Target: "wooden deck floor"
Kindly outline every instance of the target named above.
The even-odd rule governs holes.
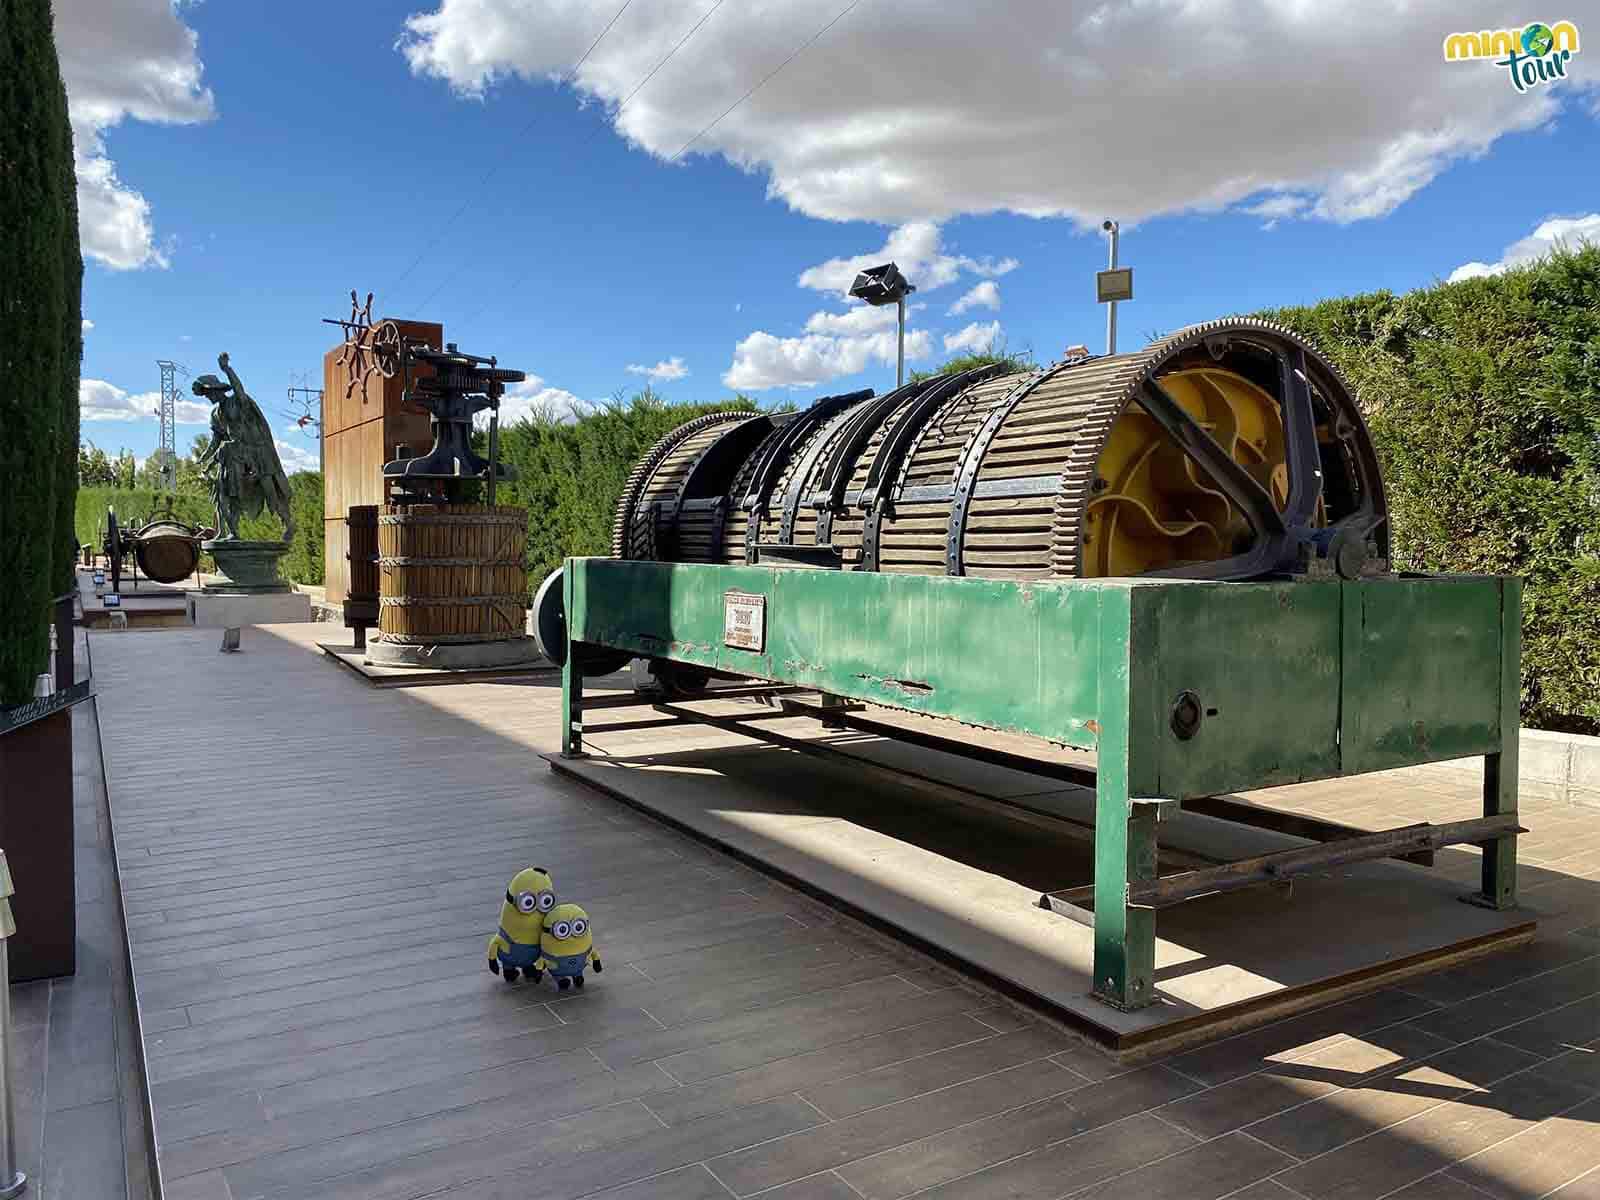
[[[244,654],[218,655],[216,631],[92,635],[111,809],[143,1025],[164,1195],[170,1200],[243,1200],[248,1197],[519,1197],[690,1200],[759,1194],[779,1200],[920,1196],[1242,1197],[1246,1200],[1466,1197],[1600,1197],[1600,863],[1600,814],[1529,806],[1529,892],[1543,923],[1533,946],[1347,1002],[1133,1070],[747,869],[549,772],[535,752],[554,748],[558,686],[528,681],[399,691],[370,689],[315,651],[326,625],[244,630]],[[483,947],[508,876],[531,861],[551,868],[561,894],[590,908],[606,970],[581,995],[497,981],[484,970]]]

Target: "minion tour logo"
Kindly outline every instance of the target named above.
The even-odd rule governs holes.
[[[1492,60],[1494,65],[1507,69],[1513,89],[1523,93],[1538,85],[1566,77],[1568,61],[1580,50],[1579,32],[1575,24],[1569,21],[1560,21],[1552,25],[1534,22],[1521,29],[1452,33],[1444,38],[1443,49],[1445,61]]]

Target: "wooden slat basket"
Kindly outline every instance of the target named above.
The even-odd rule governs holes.
[[[500,641],[525,636],[527,510],[519,507],[458,504],[386,505],[378,519],[379,623],[382,641],[415,645]]]
[[[377,601],[380,591],[379,578],[378,505],[350,506],[347,518],[348,538],[349,584],[346,597],[351,600]]]

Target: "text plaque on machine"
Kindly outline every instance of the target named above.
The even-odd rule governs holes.
[[[727,646],[758,652],[764,650],[764,633],[766,596],[728,590],[725,594],[725,616],[724,641]]]

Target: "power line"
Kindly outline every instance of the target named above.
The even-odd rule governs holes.
[[[665,65],[707,22],[710,18],[723,4],[725,0],[716,1],[630,91],[608,118],[611,127],[632,100],[643,88]],[[461,271],[459,267],[430,294],[420,307],[425,307],[445,284],[451,281]],[[597,124],[579,148],[586,146],[606,126]],[[487,308],[490,301],[486,301],[464,319],[469,322]],[[511,285],[512,290],[518,286],[526,276],[526,272]]]
[[[851,0],[850,3],[737,100],[691,138],[668,160],[669,164],[678,160],[693,143],[710,131],[731,113],[745,102],[859,5],[863,0]],[[529,272],[525,272],[500,294],[513,291],[522,285]],[[470,321],[485,309],[491,301],[487,301],[465,319]]]
[[[480,180],[478,187],[470,192],[467,197],[428,244],[424,247],[391,286],[391,291],[395,291],[432,250],[436,248],[453,225],[475,201],[506,160],[502,158],[491,165]],[[625,0],[579,59],[566,73],[558,85],[570,83],[584,64],[631,4],[633,0]],[[542,115],[543,109],[536,109],[514,139],[522,139]],[[437,289],[423,303],[423,307],[437,293]]]
[[[692,137],[669,159],[669,163],[675,162],[699,139],[718,125],[725,118],[744,103],[761,88],[860,4],[862,0],[852,0],[845,8],[750,89],[737,101]]]

